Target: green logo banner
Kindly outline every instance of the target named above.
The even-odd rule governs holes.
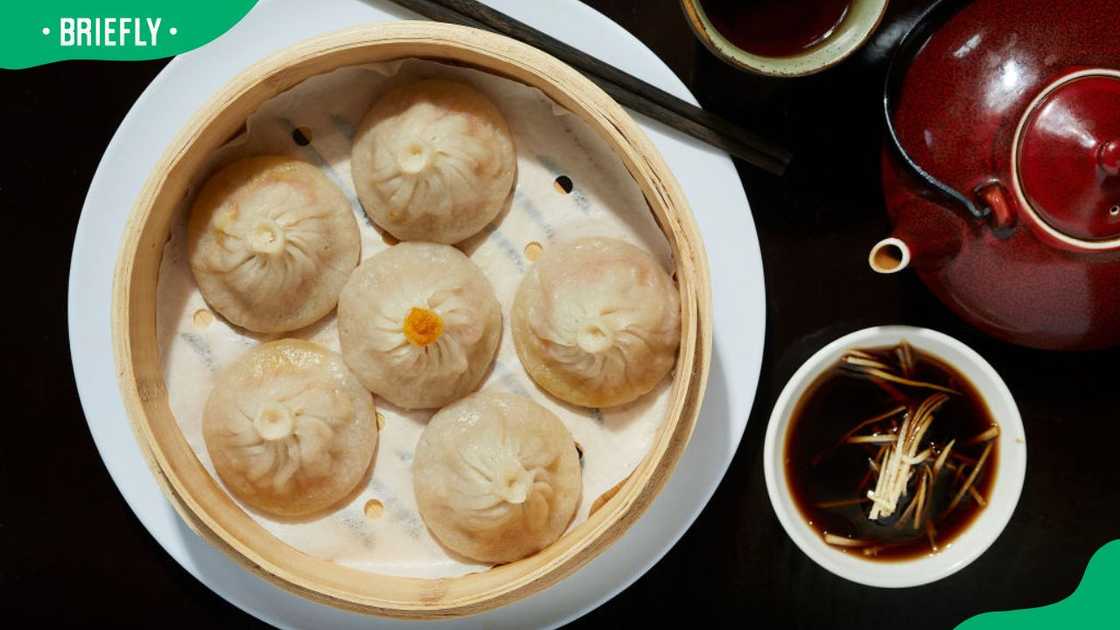
[[[985,613],[965,621],[957,630],[1051,630],[1065,628],[1089,629],[1094,628],[1120,628],[1120,600],[1117,596],[1120,579],[1120,539],[1109,543],[1096,552],[1090,561],[1080,585],[1068,598],[1049,606],[1015,611]]]
[[[0,68],[21,69],[56,61],[76,59],[119,60],[144,60],[176,55],[206,44],[230,29],[256,4],[256,0],[11,0],[3,10],[3,18],[0,22]]]

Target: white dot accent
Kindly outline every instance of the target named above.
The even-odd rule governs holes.
[[[50,34],[51,30],[49,27],[43,27],[41,30],[42,34],[45,36]]]
[[[169,30],[170,35],[174,36],[178,34],[178,29],[175,27],[171,27]]]

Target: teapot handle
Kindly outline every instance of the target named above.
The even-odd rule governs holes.
[[[1007,192],[1003,185],[998,182],[993,182],[978,188],[976,192],[985,203],[990,212],[992,228],[997,231],[1008,231],[1016,225],[1016,215],[1007,199]]]
[[[938,179],[918,165],[902,145],[893,121],[894,104],[897,100],[907,71],[910,65],[934,31],[966,4],[969,0],[940,0],[924,12],[901,40],[889,63],[884,87],[883,110],[888,139],[895,153],[905,166],[928,187],[949,201],[962,208],[975,220],[983,221],[992,217],[994,229],[1004,230],[1015,226],[1014,214],[1008,202],[1003,187],[997,183],[985,185],[976,191],[986,205],[977,204],[973,199]]]

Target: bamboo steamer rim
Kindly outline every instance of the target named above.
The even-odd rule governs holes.
[[[295,594],[335,607],[390,617],[428,619],[474,614],[530,596],[572,573],[616,541],[650,505],[677,464],[693,431],[707,382],[712,340],[708,265],[699,234],[678,183],[641,129],[617,103],[575,70],[543,52],[506,37],[465,27],[427,22],[402,21],[356,27],[302,42],[254,65],[233,79],[188,122],[148,177],[126,226],[114,280],[112,318],[115,357],[124,404],[142,451],[167,498],[194,531],[250,571]],[[637,182],[672,249],[682,306],[682,334],[668,414],[645,457],[618,491],[601,508],[546,549],[526,559],[461,577],[432,579],[378,575],[312,557],[279,541],[251,519],[202,465],[183,436],[169,406],[155,330],[155,300],[160,258],[178,207],[194,175],[212,152],[229,140],[262,103],[306,79],[341,67],[406,58],[423,58],[466,65],[537,88],[598,131]]]

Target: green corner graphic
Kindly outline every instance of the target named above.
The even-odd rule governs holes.
[[[1066,627],[1081,628],[1120,628],[1120,600],[1117,596],[1117,586],[1120,582],[1120,539],[1106,544],[1094,554],[1089,563],[1082,581],[1074,593],[1065,599],[1052,605],[1023,610],[985,613],[972,618],[959,625],[957,630],[1049,630]]]
[[[177,55],[206,44],[229,30],[256,4],[257,0],[40,0],[29,2],[10,2],[3,10],[3,18],[0,22],[0,69],[20,69],[62,60],[81,59],[112,60],[145,60]]]

